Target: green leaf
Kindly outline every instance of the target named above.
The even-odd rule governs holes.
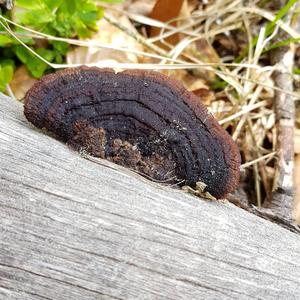
[[[228,83],[220,79],[218,79],[214,81],[210,86],[211,89],[214,90],[224,90],[227,85],[228,87]]]
[[[48,9],[45,7],[39,9],[27,11],[28,10],[16,12],[16,22],[19,23],[27,25],[34,25],[35,28],[39,29],[41,28],[37,28],[42,24],[46,24],[54,21],[55,19],[55,15]]]
[[[28,65],[28,68],[32,75],[36,78],[40,78],[45,72],[48,68],[49,66],[44,62],[35,56],[34,57],[31,53],[31,58]],[[53,60],[55,55],[54,55],[53,51],[46,49],[40,48],[36,50],[37,53],[48,61],[50,62]]]
[[[5,58],[0,60],[0,65],[2,66],[6,66],[8,65],[14,68],[12,69],[15,69],[15,64],[14,60],[10,59],[7,59]]]
[[[79,12],[78,15],[83,22],[87,25],[94,25],[96,20],[97,20],[97,15],[98,15],[97,11],[85,11],[83,12]]]
[[[0,66],[0,91],[4,91],[6,89],[6,85],[12,80],[14,68],[10,65],[6,65],[4,66]]]
[[[78,8],[78,3],[77,5],[76,1],[72,0],[66,0],[64,1],[65,3],[65,8],[64,6],[65,11],[69,13],[71,15],[75,14]]]
[[[264,53],[268,51],[273,50],[280,47],[287,46],[293,43],[298,43],[300,42],[300,38],[290,38],[288,39],[282,40],[272,44],[263,51]]]
[[[50,66],[43,61],[39,58],[34,55],[28,50],[22,46],[17,46],[15,52],[18,58],[25,64],[32,75],[36,78],[40,78],[45,72],[48,68]],[[55,53],[52,51],[47,49],[41,48],[39,48],[34,51],[51,63],[55,57]]]
[[[8,36],[4,35],[0,35],[0,46],[3,47],[7,45],[12,43],[12,39]]]
[[[97,21],[103,17],[103,8],[99,7],[96,1],[92,0],[17,0],[16,4],[23,8],[15,11],[15,22],[32,27],[45,33],[50,33],[54,35],[66,37],[89,37],[93,32],[97,30]]]
[[[33,10],[35,9],[39,9],[43,7],[44,5],[41,0],[16,0],[15,2],[15,6],[18,6],[24,8]]]
[[[26,64],[28,59],[29,51],[22,46],[16,46],[15,48],[15,52],[17,56],[22,63]]]
[[[79,37],[83,37],[81,38],[88,37],[90,34],[90,32],[86,25],[79,19],[76,19],[75,23],[75,27]]]
[[[300,75],[300,69],[296,67],[293,68],[293,73],[297,75]]]
[[[63,55],[66,55],[69,49],[69,44],[65,42],[55,41],[49,41],[49,45],[52,45],[54,49],[58,52]]]
[[[103,17],[103,8],[99,7],[98,1],[94,0],[14,0],[15,5],[13,15],[15,22],[47,34],[69,38],[70,37],[74,38],[78,37],[83,38],[92,36],[93,32],[98,30],[97,21]],[[14,61],[21,62],[26,65],[31,74],[35,77],[39,78],[49,69],[49,65],[34,55],[24,47],[20,45],[18,41],[11,37],[4,35],[0,35],[1,58],[0,59],[1,72],[3,72],[3,59],[13,59]],[[53,41],[48,41],[46,48],[40,48],[36,49],[37,40],[20,35],[21,41],[32,48],[37,53],[50,62],[54,61],[58,63],[62,63],[69,49],[69,45],[65,43]],[[106,0],[102,2],[115,3],[122,2],[122,0]],[[24,29],[14,28],[16,33],[23,33]],[[6,17],[10,18],[11,14],[7,14]],[[7,65],[14,68],[12,64]],[[7,81],[0,79],[1,82]]]
[[[51,50],[43,48],[40,48],[36,49],[36,51],[37,53],[48,61],[51,62],[53,60],[54,56],[54,52]],[[34,57],[36,58],[35,55]],[[37,59],[39,59],[38,57]]]
[[[56,10],[61,6],[64,0],[43,0],[43,1],[45,4],[51,11]]]
[[[28,33],[27,31],[21,28],[17,28],[16,27],[15,32],[20,35],[19,37],[23,43],[27,44],[28,45],[33,45],[35,43],[33,39],[33,38],[21,35],[24,34]],[[19,43],[18,41],[14,39],[13,42],[18,45]]]

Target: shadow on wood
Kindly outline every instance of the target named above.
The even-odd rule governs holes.
[[[63,144],[32,127],[24,118],[22,105],[4,96],[0,96],[0,265],[0,299],[177,299],[300,299],[300,268],[297,262],[300,256],[300,239],[298,235],[229,204],[205,201],[171,188],[164,187],[127,172],[92,162],[71,151]]]

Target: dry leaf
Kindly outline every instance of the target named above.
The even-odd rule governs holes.
[[[194,92],[195,91],[199,89],[208,89],[208,85],[207,87],[206,82],[203,78],[197,78],[199,77],[194,76],[188,72],[185,72],[181,79],[182,82],[187,89]]]
[[[143,1],[137,0],[139,1],[134,1],[128,5],[127,10],[130,13],[138,15],[148,16],[151,12],[152,11],[155,4],[155,1],[153,0],[141,0]]]
[[[77,47],[72,51],[67,54],[67,63],[70,64],[81,63],[79,64],[93,63],[104,62],[108,64],[113,63],[139,63],[137,55],[127,52],[120,51],[95,47],[91,46],[92,47]],[[133,50],[143,51],[143,46],[134,39],[124,32],[107,22],[107,21],[103,19],[98,22],[99,32],[92,37],[91,42],[96,42],[114,47],[114,46],[119,48],[122,47],[127,48]],[[118,20],[118,22],[131,31],[136,33],[136,30],[132,24],[126,16],[121,16],[114,14],[114,18]]]
[[[200,39],[195,42],[189,46],[186,50],[190,56],[197,58],[198,61],[209,63],[216,63],[220,62],[220,59],[218,55],[210,44],[204,39]],[[193,73],[197,76],[205,78],[209,82],[213,82],[216,78],[216,73],[212,71],[208,71],[204,68],[200,68],[198,69],[193,70]]]
[[[157,0],[157,1],[149,17],[162,22],[167,22],[179,16],[184,0]],[[174,34],[174,35],[167,37],[166,40],[169,43],[175,45],[179,42],[179,34]],[[150,37],[153,37],[159,35],[161,29],[157,27],[151,27],[150,30]],[[173,22],[169,24],[176,27],[177,22]]]
[[[12,81],[10,82],[10,86],[13,93],[15,97],[19,100],[23,99],[26,93],[33,85],[37,80],[30,75],[25,65],[21,65],[15,72]]]

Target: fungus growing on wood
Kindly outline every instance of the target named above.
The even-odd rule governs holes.
[[[203,182],[206,186],[205,191],[217,198],[221,198],[236,188],[239,178],[240,155],[236,145],[229,135],[208,112],[197,96],[187,90],[177,81],[161,74],[154,72],[135,70],[116,73],[111,69],[104,69],[84,67],[78,67],[61,71],[45,76],[28,91],[25,97],[25,107],[24,112],[28,120],[39,128],[45,128],[59,137],[62,141],[67,142],[73,149],[86,151],[91,155],[106,159],[139,172],[155,180],[164,182],[173,183],[195,187],[197,182]]]

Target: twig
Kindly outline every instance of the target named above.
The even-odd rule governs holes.
[[[279,91],[275,91],[274,107],[276,118],[277,142],[277,156],[275,174],[273,184],[273,192],[269,200],[266,205],[276,216],[284,216],[292,221],[293,198],[293,194],[294,142],[294,129],[295,109],[293,97]],[[272,51],[271,56],[271,63],[277,66],[276,70],[274,73],[274,79],[276,86],[289,92],[293,92],[293,79],[291,75],[294,61],[294,45],[280,47]],[[287,37],[285,33],[279,34],[279,39],[286,39]],[[295,10],[291,9],[291,13],[288,15],[289,21],[291,20],[293,11]],[[283,1],[281,0],[279,4],[284,5]]]
[[[13,99],[16,100],[16,98],[9,84],[7,84],[6,87],[7,94]]]
[[[277,153],[276,152],[272,152],[268,154],[267,154],[256,159],[243,164],[242,164],[240,168],[243,169],[244,169],[255,164],[264,160],[268,158],[274,157],[273,156]]]

